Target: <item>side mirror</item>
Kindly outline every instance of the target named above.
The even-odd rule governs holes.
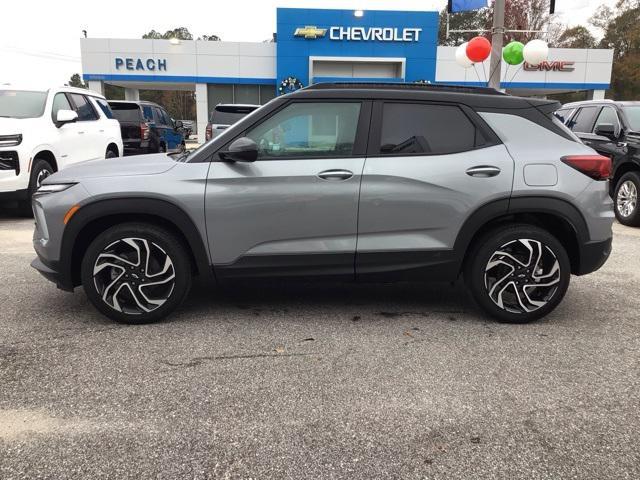
[[[78,116],[76,112],[72,110],[61,109],[57,112],[56,121],[56,126],[59,128],[65,124],[70,123],[76,122],[78,120]]]
[[[602,136],[612,139],[616,139],[616,133],[614,124],[605,123],[597,125],[594,134]]]
[[[174,121],[175,129],[180,129],[184,128],[184,125],[182,121],[180,120]]]
[[[257,160],[258,156],[258,146],[253,140],[247,137],[241,137],[232,142],[227,151],[221,152],[219,153],[221,160],[232,162],[253,162]]]

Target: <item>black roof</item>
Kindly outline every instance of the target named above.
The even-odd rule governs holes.
[[[491,88],[449,85],[410,83],[362,83],[338,82],[336,83],[319,83],[301,89],[287,95],[298,98],[347,99],[352,98],[369,99],[415,100],[449,102],[462,104],[484,110],[498,110],[521,109],[535,107],[547,112],[553,111],[560,107],[560,103],[556,101],[508,95]]]
[[[373,89],[404,90],[431,91],[447,92],[468,93],[479,93],[491,95],[508,95],[504,93],[489,87],[466,86],[419,83],[374,82],[328,82],[326,83],[316,83],[304,88],[307,90],[330,89]]]

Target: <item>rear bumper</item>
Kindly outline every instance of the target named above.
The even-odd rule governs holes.
[[[583,244],[580,250],[580,262],[579,269],[576,273],[576,275],[584,275],[595,271],[602,267],[609,257],[612,249],[612,237],[604,241],[590,242]]]
[[[61,274],[57,265],[45,263],[39,256],[31,262],[31,266],[39,272],[44,277],[48,280],[56,284],[57,288],[72,292],[74,289],[70,278],[65,278],[65,275]]]

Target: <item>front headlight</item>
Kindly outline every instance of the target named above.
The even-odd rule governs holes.
[[[63,183],[59,184],[49,184],[41,185],[34,194],[34,198],[36,196],[47,194],[60,192],[72,187],[76,183]]]
[[[22,136],[21,134],[18,134],[14,135],[0,135],[0,147],[11,147],[20,145],[22,141]]]

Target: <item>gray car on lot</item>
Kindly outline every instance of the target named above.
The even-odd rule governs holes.
[[[611,161],[583,144],[552,114],[561,105],[552,101],[514,97],[488,89],[387,84],[319,84],[271,101],[195,151],[175,158],[162,154],[89,162],[51,175],[34,196],[36,269],[67,291],[81,284],[92,303],[104,314],[120,322],[141,323],[163,319],[187,296],[194,274],[218,285],[242,278],[296,277],[341,278],[364,280],[415,279],[453,281],[462,275],[478,306],[500,321],[527,322],[544,316],[559,304],[568,287],[571,274],[582,275],[596,270],[606,261],[611,249],[612,202],[607,192]]]

